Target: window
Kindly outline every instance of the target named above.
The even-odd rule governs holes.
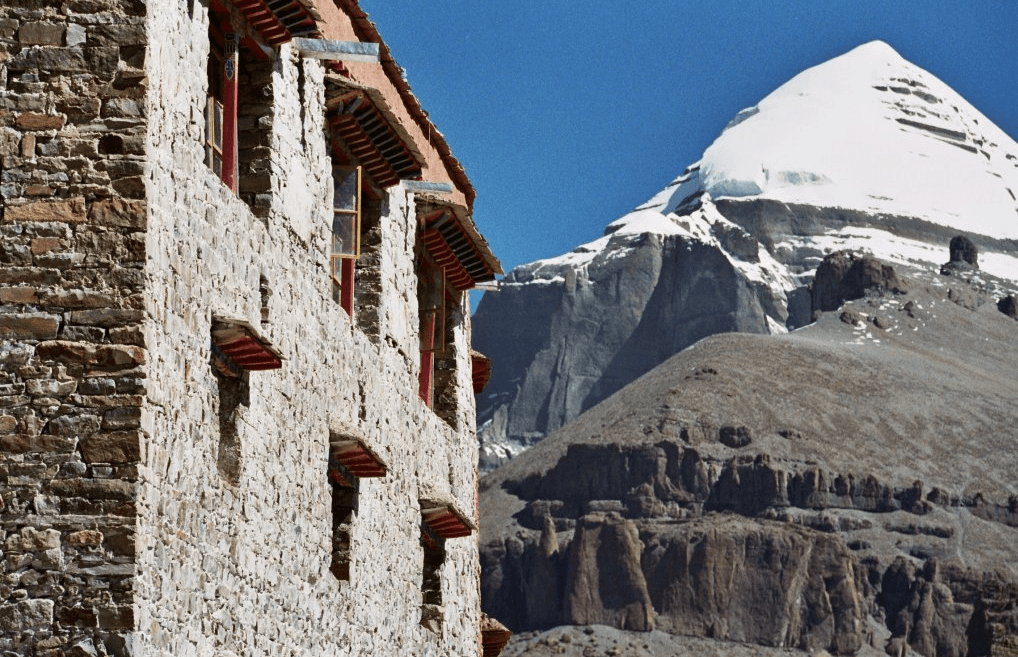
[[[229,15],[225,10],[218,11],[209,6],[209,56],[207,66],[208,90],[204,112],[205,122],[205,164],[233,190],[237,190],[237,170],[236,144],[238,73],[239,58],[236,33],[231,30]]]
[[[421,515],[421,544],[423,552],[421,593],[422,605],[421,625],[440,634],[444,613],[442,602],[442,583],[441,570],[446,558],[446,540],[455,538],[469,536],[475,528],[448,500],[420,499]]]
[[[272,345],[262,338],[250,324],[243,320],[213,315],[211,330],[211,364],[217,381],[219,426],[220,432],[217,459],[217,467],[224,480],[233,487],[240,483],[242,471],[242,447],[239,431],[240,421],[250,404],[249,372],[277,369],[282,366],[282,356]]]
[[[418,277],[418,299],[420,318],[420,359],[419,396],[441,418],[455,430],[458,426],[457,354],[454,337],[455,328],[463,321],[463,310],[461,306],[463,295],[449,279],[449,267],[438,264],[443,261],[441,253],[435,255],[425,239],[420,246],[417,271]],[[451,256],[446,255],[445,262]]]
[[[421,545],[423,549],[423,567],[421,588],[422,598],[421,618],[420,625],[440,635],[444,613],[442,603],[441,570],[445,560],[445,539],[440,537],[431,529],[426,521],[422,519],[421,528]]]
[[[351,475],[347,476],[340,474],[340,470],[346,470],[340,464],[330,462],[329,476],[332,496],[332,546],[330,571],[339,581],[349,581],[350,577],[351,547],[351,530],[357,499],[357,478]]]
[[[353,313],[355,263],[360,255],[360,239],[362,180],[361,166],[349,168],[335,167],[333,173],[334,185],[333,204],[332,241],[330,261],[330,271],[333,283],[333,294],[344,310],[352,317]]]
[[[355,301],[354,318],[358,327],[370,339],[377,343],[382,342],[382,317],[380,309],[384,281],[382,268],[381,247],[382,241],[381,224],[382,202],[366,194],[362,200],[360,236],[361,242],[360,256],[356,262]]]
[[[232,13],[224,0],[210,0],[208,12],[209,22],[209,55],[207,63],[207,92],[203,109],[205,127],[203,139],[204,161],[211,171],[244,201],[256,216],[267,216],[272,200],[271,171],[271,130],[273,113],[272,82],[273,63],[268,50],[264,48],[236,12]]]
[[[339,581],[348,581],[350,577],[352,550],[352,527],[357,507],[361,478],[384,477],[387,471],[386,465],[362,440],[347,433],[330,435],[330,449],[327,473],[332,495],[332,541],[330,570]]]
[[[433,264],[423,252],[418,264],[418,296],[420,320],[420,362],[419,393],[421,398],[429,407],[433,407],[435,355],[444,352],[445,340],[445,284],[444,269]]]

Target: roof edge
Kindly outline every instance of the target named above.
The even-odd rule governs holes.
[[[465,195],[468,207],[472,211],[476,191],[466,174],[465,169],[453,154],[444,136],[430,119],[411,89],[409,84],[403,76],[403,70],[399,65],[366,12],[361,9],[357,0],[334,0],[337,6],[350,16],[356,34],[360,40],[379,44],[381,65],[387,76],[399,93],[412,117],[418,124],[424,133],[430,135],[431,146],[435,147],[456,185]]]

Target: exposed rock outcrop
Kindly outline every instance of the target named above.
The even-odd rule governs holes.
[[[862,298],[869,292],[878,294],[887,291],[902,293],[907,290],[907,285],[897,274],[893,267],[871,256],[857,254],[846,251],[840,251],[826,256],[817,269],[816,274],[810,288],[812,312],[820,311],[824,312],[836,310],[846,301]]]
[[[496,364],[484,398],[478,400],[482,467],[487,470],[502,462],[508,453],[536,442],[678,351],[710,334],[735,331],[767,333],[770,290],[752,283],[719,247],[678,235],[612,235],[607,238],[608,244],[580,270],[566,264],[545,264],[537,271],[521,268],[510,273],[498,295],[483,297],[473,324],[475,341]],[[549,276],[547,269],[557,273],[544,283],[535,276]]]
[[[570,545],[562,621],[571,624],[605,624],[627,630],[648,631],[654,629],[655,620],[654,611],[640,562],[643,549],[636,526],[616,513],[590,513],[577,520],[574,539]]]
[[[932,656],[1012,655],[1018,636],[1018,496],[1013,445],[1018,382],[1011,324],[988,303],[958,304],[955,297],[989,298],[984,290],[961,280],[946,288],[932,271],[908,270],[908,280],[877,261],[869,270],[880,274],[862,297],[841,306],[850,323],[826,312],[814,324],[786,336],[725,335],[712,337],[676,356],[482,480],[482,586],[487,606],[517,632],[563,624],[607,623],[617,627],[637,628],[644,618],[658,631],[839,655],[880,653]],[[547,599],[547,590],[560,591],[559,605]],[[540,576],[527,572],[540,560]]]
[[[999,300],[997,304],[997,307],[999,311],[1012,318],[1018,320],[1018,296],[1011,294]]]
[[[941,275],[951,275],[957,272],[970,272],[979,270],[978,259],[978,250],[975,244],[968,238],[960,235],[953,237],[949,245],[950,257],[950,261],[941,267]]]

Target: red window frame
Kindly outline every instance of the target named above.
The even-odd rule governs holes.
[[[239,37],[232,27],[229,14],[226,10],[209,6],[209,39],[210,49],[208,63],[208,91],[204,110],[205,122],[204,148],[206,165],[234,192],[238,192],[238,161],[237,128],[239,79]]]

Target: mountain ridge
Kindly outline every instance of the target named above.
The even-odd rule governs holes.
[[[932,266],[947,262],[950,237],[963,234],[979,246],[982,270],[1006,280],[1018,280],[1018,151],[1018,145],[934,76],[905,61],[885,43],[873,42],[800,74],[734,119],[697,163],[635,210],[608,224],[604,235],[565,254],[515,267],[505,278],[500,292],[483,296],[474,318],[475,343],[497,363],[486,395],[477,399],[482,469],[488,470],[523,450],[677,351],[711,333],[731,331],[779,333],[810,322],[808,287],[817,266],[826,254],[842,249],[868,252],[894,264]],[[706,316],[701,308],[707,295],[714,310]],[[683,333],[674,327],[694,325],[700,328]],[[951,202],[947,212],[937,204],[944,197]],[[934,126],[934,132],[907,123]],[[887,184],[902,190],[895,198]],[[837,148],[848,139],[853,149]]]

